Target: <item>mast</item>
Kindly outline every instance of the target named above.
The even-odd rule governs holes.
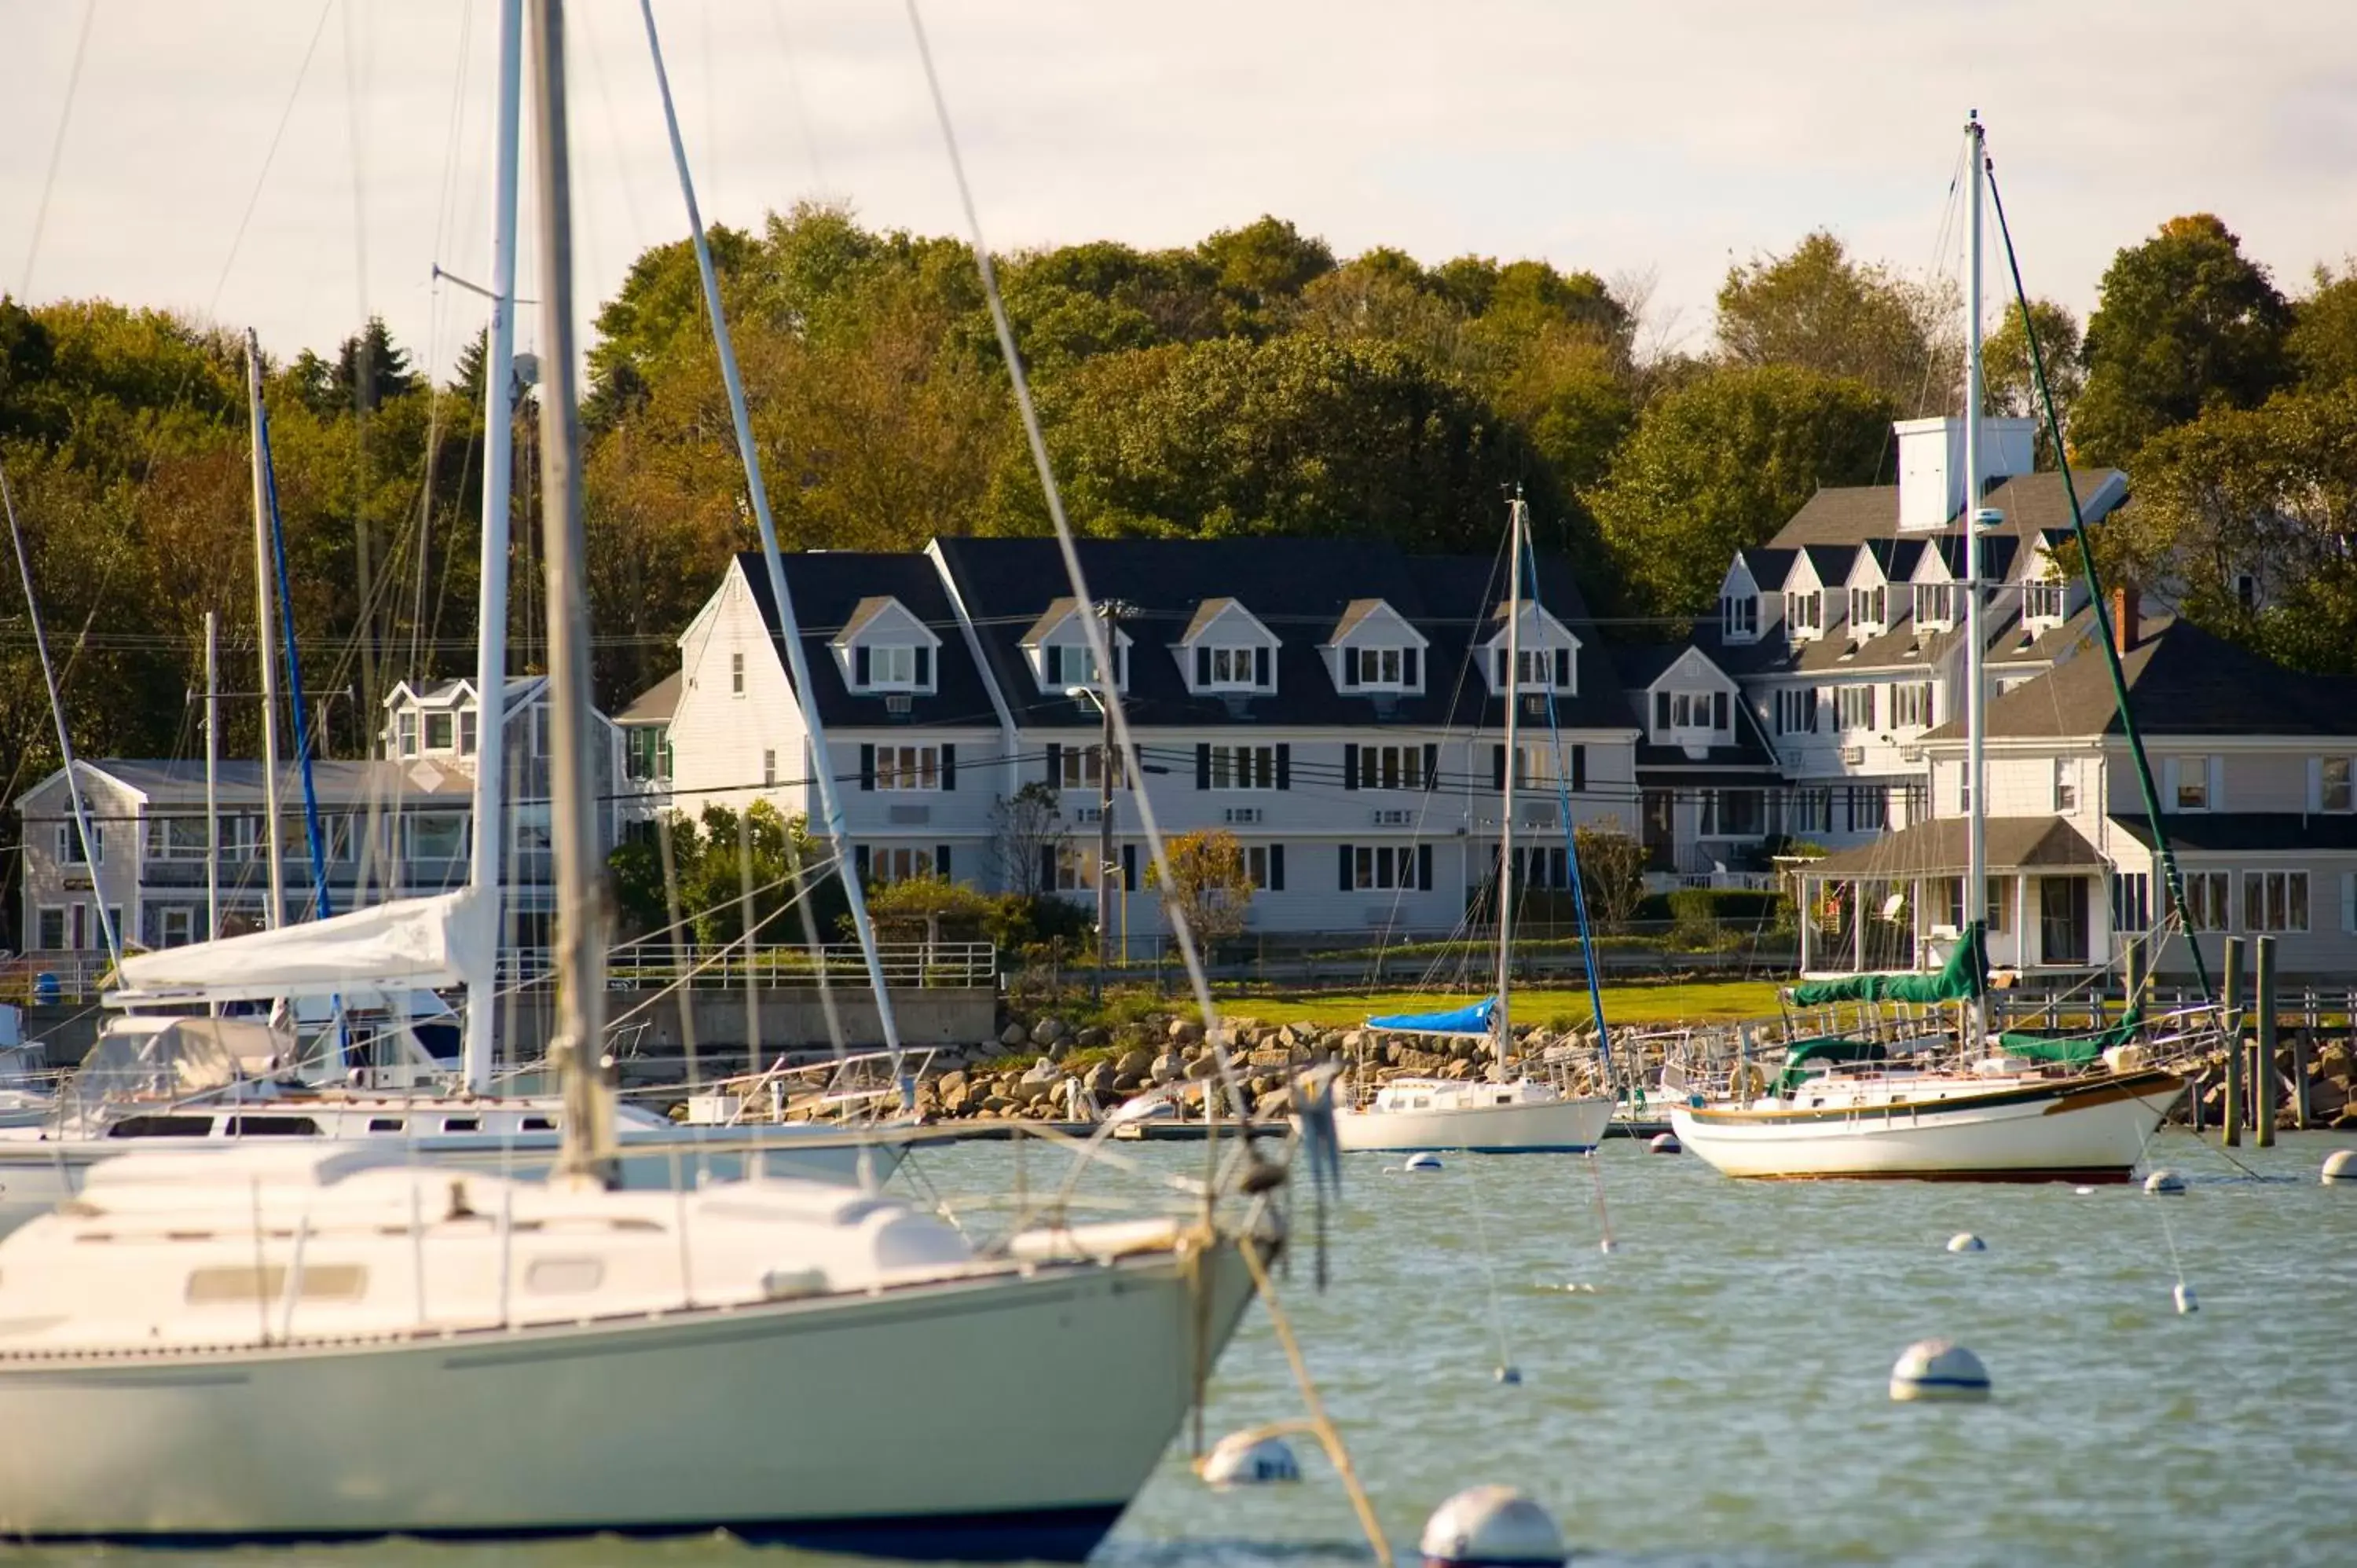
[[[490,906],[486,927],[493,933],[493,949],[470,963],[462,1067],[465,1089],[482,1094],[491,1088],[497,941],[502,933],[500,865],[504,757],[504,704],[512,447],[513,309],[522,60],[522,0],[500,0],[491,300],[485,378],[485,462],[481,522],[476,682],[478,710],[470,878],[478,901]]]
[[[1963,460],[1966,492],[1964,507],[1966,613],[1968,833],[1968,878],[1962,904],[1968,931],[1974,921],[1986,919],[1987,892],[1986,725],[1986,629],[1982,580],[1981,438],[1982,403],[1982,220],[1984,167],[1983,128],[1975,109],[1967,123],[1970,192],[1968,207],[1967,352]],[[1968,1009],[1970,1033],[1966,1048],[1977,1051],[1986,1036],[1986,998],[1976,993]]]
[[[250,328],[246,334],[251,431],[251,454],[257,607],[257,647],[261,674],[263,771],[264,826],[261,849],[265,857],[268,899],[264,929],[275,929],[282,924],[284,894],[279,840],[278,770],[275,731],[276,689],[268,479],[264,445],[261,360],[256,334]]]
[[[559,1069],[565,1102],[561,1146],[551,1179],[613,1185],[612,1104],[603,1069],[605,963],[595,808],[589,766],[590,705],[584,535],[578,467],[579,444],[562,0],[532,0],[532,36],[539,195],[539,254],[542,277],[544,556],[548,623],[551,828],[555,865],[557,1015],[549,1054]]]
[[[216,613],[209,608],[204,615],[205,657],[205,758],[207,938],[211,940],[220,937],[218,777],[219,748],[218,621]]]
[[[1501,1079],[1513,1053],[1510,1003],[1512,924],[1513,903],[1513,821],[1518,769],[1519,641],[1523,530],[1525,504],[1518,492],[1510,504],[1510,581],[1506,638],[1504,737],[1499,875],[1499,944],[1496,987],[1496,1054]]]

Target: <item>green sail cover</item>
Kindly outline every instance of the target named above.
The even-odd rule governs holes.
[[[2087,1034],[2049,1034],[2027,1031],[2003,1031],[1998,1037],[2004,1054],[2036,1061],[2073,1066],[2085,1065],[2099,1059],[2104,1050],[2132,1043],[2142,1029],[2142,1021],[2134,1012],[2116,1025]]]
[[[1791,992],[1793,1003],[1800,1005],[1820,1005],[1835,1003],[1884,1001],[1925,1004],[1963,1001],[1978,997],[1985,993],[1986,971],[1982,925],[1976,922],[1968,925],[1943,968],[1934,972],[1866,973],[1798,984]]]
[[[1809,1069],[1813,1064],[1849,1065],[1887,1062],[1889,1053],[1882,1042],[1838,1036],[1824,1036],[1795,1042],[1788,1050],[1785,1065],[1771,1086],[1771,1092],[1781,1097],[1789,1096],[1811,1076]]]

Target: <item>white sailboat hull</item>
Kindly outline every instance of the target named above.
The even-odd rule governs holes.
[[[2159,1122],[2183,1091],[2184,1080],[2167,1071],[2147,1070],[2096,1078],[2000,1086],[1984,1093],[1819,1110],[1736,1108],[1672,1111],[1672,1126],[1684,1148],[1730,1176],[1771,1179],[1849,1178],[2126,1181]]]
[[[1103,1537],[1160,1458],[1193,1399],[1192,1356],[1168,1350],[1210,1334],[1200,1364],[1210,1366],[1249,1302],[1251,1279],[1232,1241],[1218,1244],[1200,1269],[1209,1310],[1200,1311],[1189,1271],[1169,1251],[1101,1267],[1049,1267],[826,1298],[642,1314],[559,1326],[421,1333],[233,1352],[0,1355],[0,1424],[28,1440],[0,1446],[0,1533],[20,1540],[109,1540],[145,1544],[328,1540],[401,1533],[459,1538],[603,1532],[647,1535],[727,1530],[748,1538],[901,1555],[1078,1561]]]
[[[1396,1152],[1459,1151],[1483,1153],[1583,1152],[1594,1149],[1605,1134],[1614,1102],[1604,1098],[1558,1098],[1507,1103],[1436,1105],[1422,1109],[1340,1109],[1334,1117],[1337,1140],[1340,1150]]]
[[[847,1183],[860,1182],[864,1170],[879,1185],[897,1170],[904,1147],[881,1141],[864,1145],[837,1132],[818,1143],[821,1133],[796,1124],[764,1124],[682,1130],[680,1135],[624,1133],[619,1148],[620,1184],[625,1190],[658,1190],[760,1175]],[[0,1236],[81,1192],[88,1170],[102,1161],[132,1154],[183,1154],[203,1158],[238,1142],[218,1137],[145,1137],[131,1139],[0,1139]],[[535,1132],[502,1137],[490,1134],[441,1134],[414,1141],[419,1162],[533,1180],[544,1179],[556,1151],[558,1133]],[[347,1140],[306,1139],[306,1144],[321,1149],[347,1144]],[[401,1148],[400,1138],[377,1140]]]

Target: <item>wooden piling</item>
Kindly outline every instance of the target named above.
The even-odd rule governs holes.
[[[2276,961],[2276,940],[2262,934],[2255,940],[2257,1016],[2252,1064],[2255,1146],[2272,1147],[2276,1140],[2279,1082],[2275,1065],[2276,1036],[2277,992]]]
[[[2244,1054],[2242,1031],[2244,990],[2243,945],[2241,938],[2228,935],[2222,941],[2222,1022],[2225,1034],[2224,1092],[2221,1121],[2222,1144],[2226,1146],[2240,1146],[2244,1116]]]
[[[2311,1127],[2309,1088],[2310,1068],[2314,1029],[2312,1026],[2304,1026],[2295,1032],[2292,1043],[2292,1125],[2296,1130],[2306,1131]],[[2311,990],[2309,1005],[2312,1015],[2314,1004]]]
[[[2144,951],[2141,939],[2130,939],[2124,944],[2122,953],[2123,1021],[2136,1016],[2144,979]]]

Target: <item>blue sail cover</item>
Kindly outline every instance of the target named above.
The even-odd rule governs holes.
[[[1393,1015],[1368,1018],[1365,1027],[1379,1031],[1486,1036],[1491,1034],[1497,1005],[1495,997],[1489,997],[1477,1004],[1449,1011],[1435,1013]]]

